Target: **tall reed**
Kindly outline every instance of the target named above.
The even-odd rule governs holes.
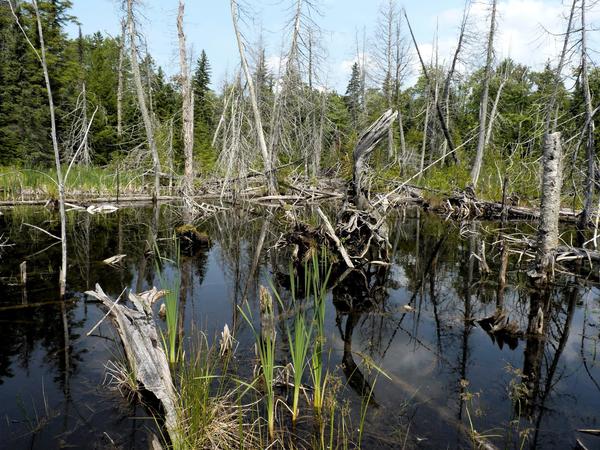
[[[276,337],[275,324],[273,312],[273,300],[269,292],[264,286],[260,286],[260,312],[261,328],[258,332],[254,325],[251,312],[249,306],[246,311],[239,307],[240,312],[250,327],[254,335],[256,348],[260,363],[260,371],[263,383],[265,408],[267,413],[267,420],[269,436],[272,442],[275,438],[275,394],[274,390]]]
[[[328,379],[328,372],[324,373],[323,350],[325,342],[325,333],[324,328],[327,285],[331,271],[331,267],[328,268],[324,278],[321,280],[319,259],[317,255],[313,254],[312,261],[312,265],[307,265],[308,270],[306,272],[307,279],[306,283],[311,286],[314,309],[314,317],[313,324],[315,331],[314,343],[310,361],[310,372],[313,383],[314,394],[313,395],[313,406],[318,417],[321,416]],[[323,250],[322,255],[322,261],[325,265],[327,261],[327,255]]]
[[[312,326],[308,327],[307,325],[304,311],[296,300],[296,289],[293,271],[290,270],[291,294],[292,292],[293,306],[295,311],[294,328],[292,333],[288,327],[287,331],[293,370],[293,377],[294,381],[293,386],[292,418],[292,422],[295,427],[299,414],[299,400],[303,377],[307,362],[307,357],[310,345],[312,334]],[[278,301],[282,301],[276,293]]]
[[[181,350],[178,345],[177,341],[179,320],[179,299],[181,283],[180,258],[179,244],[176,245],[176,256],[175,261],[171,261],[173,264],[173,273],[168,277],[163,270],[160,261],[164,258],[161,258],[158,247],[154,246],[158,258],[156,264],[157,273],[161,286],[166,292],[164,302],[166,314],[166,324],[167,328],[166,335],[162,336],[169,363],[173,364],[177,363]]]

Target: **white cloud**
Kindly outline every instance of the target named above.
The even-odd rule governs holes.
[[[498,27],[494,45],[497,59],[499,60],[509,57],[520,63],[526,64],[536,69],[540,69],[548,59],[555,60],[562,47],[563,34],[566,28],[566,16],[569,7],[556,0],[499,0],[497,11]],[[474,59],[475,66],[481,66],[489,25],[490,6],[488,2],[473,2],[470,13],[470,30],[474,40],[467,51]],[[458,31],[462,17],[462,9],[452,8],[440,12],[438,16],[440,32],[440,53],[446,61],[450,59],[455,49]],[[432,47],[430,43],[421,43],[423,56],[430,57]],[[600,12],[597,7],[588,14],[591,23],[600,17]]]

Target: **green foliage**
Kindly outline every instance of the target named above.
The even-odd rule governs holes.
[[[441,159],[420,178],[423,186],[444,191],[465,187],[475,152],[483,69],[466,74],[455,73],[447,93],[448,102],[443,98],[446,74],[443,68],[433,65],[428,66],[429,82],[421,73],[412,87],[401,86],[403,80],[388,72],[376,87],[365,75],[358,62],[353,65],[344,95],[316,88],[291,64],[278,84],[268,69],[264,50],[259,49],[253,72],[264,131],[275,153],[274,160],[279,164],[296,163],[277,175],[283,177],[294,171],[305,171],[309,175],[322,174],[351,179],[352,151],[362,132],[390,106],[400,111],[403,128],[401,133],[398,121],[392,125],[391,136],[397,158],[388,158],[384,141],[373,154],[369,163],[384,177],[372,183],[377,189],[388,190],[383,181],[393,176],[396,181],[412,178],[419,169],[421,149],[425,146],[425,166]],[[98,32],[88,36],[68,37],[64,29],[77,21],[68,13],[72,3],[67,0],[38,1],[48,55],[49,74],[55,100],[59,141],[65,155],[78,144],[70,141],[85,82],[88,119],[98,107],[88,137],[94,165],[110,165],[130,154],[131,150],[147,146],[134,91],[128,50],[122,52],[123,36],[111,37]],[[496,65],[490,83],[490,104],[498,98],[477,195],[499,201],[502,178],[507,175],[511,183],[511,191],[525,197],[538,197],[536,162],[541,155],[542,136],[548,101],[556,88],[555,67],[550,62],[538,72],[506,58]],[[36,169],[52,165],[49,113],[43,76],[36,55],[27,43],[6,2],[0,2],[0,165]],[[195,65],[192,83],[194,96],[194,159],[200,175],[214,174],[220,149],[212,146],[213,136],[228,98],[241,117],[251,117],[250,104],[237,79],[218,92],[211,90],[211,68],[206,53],[202,51]],[[180,173],[183,165],[180,80],[176,77],[170,80],[141,47],[140,70],[149,105],[155,121],[155,136],[163,166]],[[566,142],[575,143],[584,124],[584,104],[579,69],[572,74],[576,82],[572,90],[559,83],[556,108],[551,117]],[[443,152],[447,150],[437,114],[431,106],[435,93],[445,113],[460,164],[448,158],[441,162]],[[29,2],[16,2],[16,16],[34,47],[39,45],[34,10]],[[35,191],[45,182],[32,179],[28,181],[8,176],[4,192],[18,192]],[[577,186],[581,186],[582,172],[571,169],[564,185],[574,202],[578,202]],[[117,133],[117,91],[121,54],[123,83],[122,114],[122,136]],[[256,148],[256,138],[249,121],[242,119],[240,140],[246,148]],[[588,73],[592,98],[600,97],[600,69],[592,68]],[[253,169],[261,169],[260,157],[258,151],[247,158]],[[575,148],[572,167],[584,163],[584,152]],[[309,160],[318,154],[320,167],[315,167]],[[224,115],[226,125],[232,120],[229,109]],[[596,142],[600,142],[600,127],[596,127]],[[425,122],[427,104],[430,108],[429,121]],[[46,191],[53,194],[55,190],[47,184]],[[106,181],[97,180],[92,183],[107,185]],[[284,114],[277,121],[274,114]]]
[[[351,120],[351,122],[354,128],[358,127],[360,115],[363,108],[362,103],[362,87],[361,72],[359,64],[355,62],[352,67],[351,77],[346,90],[345,98],[347,107]]]

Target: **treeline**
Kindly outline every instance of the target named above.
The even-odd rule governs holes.
[[[579,142],[589,118],[588,103],[600,97],[600,69],[579,63],[577,53],[585,54],[576,22],[587,5],[573,1],[571,24],[566,33],[573,34],[564,73],[557,76],[557,62],[550,60],[540,72],[508,59],[496,61],[491,58],[477,70],[458,69],[468,49],[465,42],[470,22],[468,4],[452,64],[442,64],[435,48],[431,60],[419,65],[414,56],[413,45],[407,32],[407,21],[393,0],[387,0],[382,7],[375,37],[368,51],[372,56],[369,62],[359,53],[345,92],[339,93],[327,88],[320,63],[326,51],[319,46],[321,32],[310,18],[311,2],[298,2],[296,14],[290,24],[291,36],[278,74],[271,73],[266,64],[265,49],[245,41],[242,46],[249,63],[249,73],[241,70],[219,88],[211,91],[211,69],[204,51],[193,65],[194,121],[194,156],[197,171],[234,179],[247,174],[253,168],[267,167],[265,157],[276,167],[291,168],[315,177],[333,171],[349,177],[352,149],[361,131],[390,107],[400,112],[383,150],[376,153],[375,166],[383,171],[376,180],[412,176],[438,161],[426,174],[435,187],[464,186],[474,182],[471,170],[479,146],[484,145],[482,184],[512,171],[511,177],[529,180],[529,186],[537,186],[538,165],[527,166],[540,156],[549,99],[556,98],[551,116],[554,126],[575,143],[566,150],[570,158],[569,170],[575,181],[585,177],[585,143]],[[148,160],[147,144],[132,78],[125,25],[122,36],[91,35],[68,38],[64,28],[77,20],[68,13],[72,3],[67,0],[38,1],[48,53],[50,77],[57,107],[58,133],[64,158],[73,156],[92,120],[84,151],[78,157],[80,162],[101,165],[123,161],[139,163]],[[30,167],[48,165],[52,160],[48,113],[44,82],[35,54],[27,44],[6,2],[1,2],[0,13],[0,164]],[[140,70],[160,154],[162,172],[181,172],[183,155],[180,77],[168,79],[149,54],[142,34],[134,43],[140,56]],[[28,2],[17,2],[16,13],[24,32],[36,47],[40,45],[34,15]],[[412,67],[420,67],[416,83],[406,87],[405,82]],[[488,50],[492,54],[496,18],[491,14]],[[597,131],[593,131],[594,159],[596,154]],[[486,120],[482,122],[482,98],[487,99],[484,111]],[[249,93],[248,73],[251,79],[255,94]]]
[[[56,109],[58,134],[64,157],[73,156],[86,130],[82,126],[91,121],[91,127],[87,137],[92,164],[103,165],[123,157],[138,148],[142,149],[146,145],[128,57],[122,36],[112,37],[98,32],[88,36],[68,37],[65,31],[68,24],[77,24],[77,19],[68,13],[73,3],[67,0],[38,1],[48,59],[49,72]],[[34,10],[29,2],[17,2],[15,10],[21,30],[7,3],[0,2],[0,150],[0,165],[33,166],[52,165],[49,110],[42,70],[34,51],[29,47],[23,34],[39,49],[39,41]],[[165,159],[168,148],[174,148],[174,154],[181,154],[181,101],[177,79],[167,79],[162,68],[157,66],[145,48],[141,48],[140,70],[154,120],[157,126],[156,131]],[[196,99],[196,141],[199,158],[215,159],[210,147],[212,124],[217,97],[209,90],[211,71],[206,54],[202,52],[196,63],[193,85]]]

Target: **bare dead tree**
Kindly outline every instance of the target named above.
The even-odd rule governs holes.
[[[581,63],[580,67],[581,73],[581,81],[583,93],[585,110],[586,127],[584,131],[586,139],[586,148],[587,170],[585,183],[584,206],[580,216],[579,227],[583,229],[590,221],[593,205],[593,199],[595,183],[595,141],[594,137],[595,131],[595,125],[593,117],[593,108],[589,83],[588,64],[588,57],[586,11],[586,0],[581,0]]]
[[[88,126],[87,99],[86,85],[85,68],[85,53],[83,37],[81,30],[79,26],[78,45],[78,54],[80,67],[82,71],[81,80],[81,93],[79,97],[81,100],[81,121],[79,130],[83,140],[83,144],[81,154],[81,163],[87,167],[91,162],[91,157],[87,130]]]
[[[570,10],[566,31],[564,34],[563,45],[557,66],[554,72],[554,81],[553,79],[554,88],[546,105],[545,106],[545,112],[544,133],[548,134],[552,132],[555,127],[552,118],[555,112],[555,106],[558,98],[559,88],[562,82],[562,73],[566,60],[569,47],[569,42],[572,31],[573,22],[577,0],[573,0]]]
[[[408,59],[406,56],[408,52],[403,40],[401,30],[401,17],[398,13],[398,15],[395,27],[395,66],[394,89],[394,94],[396,102],[396,109],[398,113],[398,123],[400,142],[400,156],[399,160],[402,164],[401,169],[404,164],[407,153],[406,143],[404,129],[402,109],[401,98],[401,91],[403,75],[408,63]]]
[[[435,101],[435,105],[438,119],[444,136],[448,146],[448,153],[454,154],[455,150],[456,150],[454,145],[450,134],[448,129],[446,125],[446,120],[439,101]],[[423,75],[428,84],[431,85],[431,78],[424,62],[420,51],[413,31],[409,20],[407,15],[406,10],[403,10],[403,14],[407,23],[409,30],[423,73]]]
[[[154,188],[153,197],[156,201],[160,194],[160,175],[161,169],[159,155],[154,133],[154,126],[150,111],[147,103],[142,81],[138,58],[138,52],[136,42],[137,38],[135,14],[135,0],[126,0],[126,10],[127,22],[130,44],[130,55],[131,65],[139,106],[143,121],[148,145],[152,156],[154,177]]]
[[[394,50],[398,51],[398,46],[394,39],[398,38],[395,28],[398,18],[398,12],[395,0],[388,0],[379,8],[379,16],[376,31],[375,46],[374,50],[377,65],[379,81],[386,100],[386,104],[387,108],[393,108],[394,86],[395,82],[394,75],[398,76],[397,71],[394,67]],[[395,148],[393,136],[393,125],[388,128],[388,157],[391,161],[395,156]]]
[[[257,95],[253,79],[246,57],[246,50],[244,40],[239,28],[239,5],[237,0],[230,0],[230,5],[233,24],[242,67],[248,88],[249,92],[249,96],[252,108],[255,130],[257,134],[259,146],[263,160],[268,194],[274,196],[277,192],[277,182],[273,168],[272,157],[267,146],[261,115],[257,99]]]
[[[194,139],[194,98],[188,64],[186,50],[186,40],[183,27],[183,22],[185,6],[185,0],[179,0],[179,4],[177,20],[178,39],[179,43],[180,73],[180,80],[182,88],[182,96],[183,104],[182,108],[183,128],[184,154],[184,190],[183,188],[185,206],[184,211],[184,221],[191,222],[193,211],[194,180],[195,176],[194,171],[193,151]]]
[[[67,255],[66,221],[65,202],[65,191],[60,152],[58,141],[54,104],[46,56],[46,51],[42,26],[37,0],[32,0],[35,13],[40,47],[39,51],[32,43],[23,29],[13,5],[11,1],[8,2],[12,14],[18,26],[21,30],[28,44],[32,49],[42,68],[47,94],[50,115],[51,131],[51,138],[53,147],[57,180],[56,180],[59,196],[59,202],[61,254],[61,266],[59,272],[59,293],[61,298],[64,298],[66,291]]]
[[[493,59],[494,38],[496,31],[496,22],[497,0],[492,0],[492,8],[489,31],[486,50],[486,62],[484,70],[484,76],[482,90],[482,95],[480,100],[479,117],[479,133],[476,156],[471,173],[471,182],[474,188],[477,186],[482,166],[486,142],[486,126],[489,98],[489,87],[491,78]]]
[[[123,100],[124,78],[123,72],[124,72],[125,45],[126,33],[126,27],[127,23],[123,18],[121,21],[121,34],[119,38],[119,55],[117,73],[118,80],[117,91],[117,136],[121,139],[123,132],[122,120]]]
[[[444,102],[445,112],[445,127],[449,129],[450,111],[450,97],[451,85],[459,59],[460,54],[464,47],[466,36],[466,29],[470,12],[471,0],[466,0],[461,21],[459,33],[458,41],[444,84],[442,92],[442,97]],[[455,163],[458,163],[458,158],[455,151],[451,155]],[[447,148],[447,142],[444,140],[443,148],[444,154],[446,154]]]
[[[502,93],[503,90],[510,77],[512,70],[512,63],[508,63],[501,74],[500,83],[493,103],[486,134],[485,141],[486,147],[490,143],[493,131],[494,125],[498,112],[498,108]]]

